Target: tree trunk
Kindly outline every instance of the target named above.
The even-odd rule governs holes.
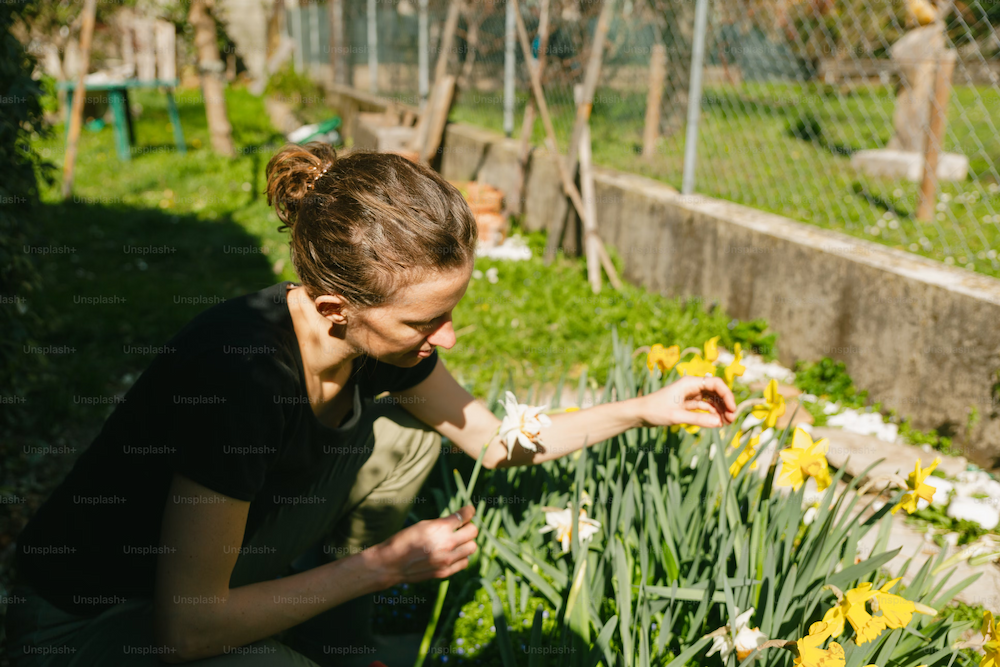
[[[213,150],[222,155],[230,157],[235,155],[231,125],[228,119],[224,91],[224,77],[225,66],[220,56],[216,35],[216,22],[209,10],[209,0],[192,0],[188,18],[194,29],[197,58],[207,119]]]

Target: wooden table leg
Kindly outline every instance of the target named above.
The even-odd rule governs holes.
[[[128,162],[131,158],[127,127],[126,112],[123,95],[121,89],[112,89],[108,91],[113,114],[114,124],[114,137],[117,151],[120,159]]]

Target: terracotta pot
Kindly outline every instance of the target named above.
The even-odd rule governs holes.
[[[502,244],[506,238],[507,228],[507,221],[505,217],[495,212],[478,212],[474,214],[477,223],[479,240],[483,245],[488,247]]]
[[[487,184],[482,184],[475,182],[470,182],[464,188],[466,194],[466,200],[474,213],[479,212],[493,212],[497,213],[502,209],[503,194],[501,191]]]

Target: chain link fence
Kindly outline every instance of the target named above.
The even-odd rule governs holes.
[[[680,188],[684,179],[686,134],[692,79],[700,79],[699,123],[692,174],[694,192],[721,198],[906,250],[991,275],[1000,275],[1000,8],[996,0],[933,5],[927,0],[768,0],[709,1],[702,64],[693,68],[697,2],[690,0],[616,0],[591,116],[594,162],[647,176]],[[504,0],[466,0],[450,55],[449,71],[458,75],[460,90],[451,118],[518,136],[531,88],[528,72]],[[420,0],[343,2],[355,87],[419,106],[426,92],[420,76]],[[542,0],[520,0],[520,11],[532,41],[533,57],[544,56],[543,83],[560,147],[566,151],[575,115],[573,85],[582,82],[602,0],[547,0],[547,43],[542,54]],[[917,150],[917,174],[882,175],[858,163],[873,149],[906,149],[934,112],[933,77],[939,56],[929,49],[939,39],[938,47],[957,51],[941,148],[959,162],[950,180],[941,180],[932,216],[917,217],[923,153]],[[299,45],[303,68],[330,62],[325,3],[289,10],[287,25]],[[448,2],[427,0],[426,42],[430,71],[435,63]],[[922,55],[895,54],[893,45],[908,37]],[[536,121],[531,141],[542,146],[545,131]],[[513,76],[513,96],[505,93],[505,76]],[[376,35],[377,49],[368,49],[370,35]],[[370,7],[374,7],[375,25],[368,24]]]

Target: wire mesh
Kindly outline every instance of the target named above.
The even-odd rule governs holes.
[[[992,275],[1000,275],[1000,53],[1000,2],[932,3],[927,0],[738,0],[728,3],[710,0],[695,171],[695,192],[762,209]],[[681,187],[696,4],[690,0],[616,0],[591,114],[594,163],[634,172]],[[459,94],[450,119],[518,136],[530,93],[529,75],[519,44],[514,49],[514,100],[504,94],[507,0],[465,0],[454,42],[449,48],[449,71],[459,76]],[[907,132],[922,134],[935,102],[921,92],[919,77],[933,73],[937,55],[909,61],[891,57],[893,45],[910,32],[940,25],[941,45],[957,51],[941,149],[969,160],[965,178],[940,181],[934,213],[929,220],[917,219],[920,183],[911,176],[874,175],[857,165],[862,150],[898,148]],[[566,152],[575,114],[573,85],[582,82],[599,13],[605,0],[522,0],[518,3],[532,43],[533,59],[544,54],[543,83],[560,149]],[[378,95],[420,103],[418,60],[420,0],[376,1]],[[355,87],[369,91],[368,1],[344,2]],[[295,35],[303,51],[329,59],[326,5],[289,10],[289,26],[297,10],[321,22],[319,49],[310,47],[307,27]],[[433,73],[448,4],[445,0],[427,0],[429,61]],[[901,97],[908,97],[923,116],[898,118]],[[664,90],[654,115],[646,108],[657,82]],[[547,47],[541,52],[543,3],[547,9]],[[544,144],[543,124],[536,121],[530,141]],[[505,105],[513,107],[514,124],[504,122]],[[650,66],[660,56],[664,66]]]

